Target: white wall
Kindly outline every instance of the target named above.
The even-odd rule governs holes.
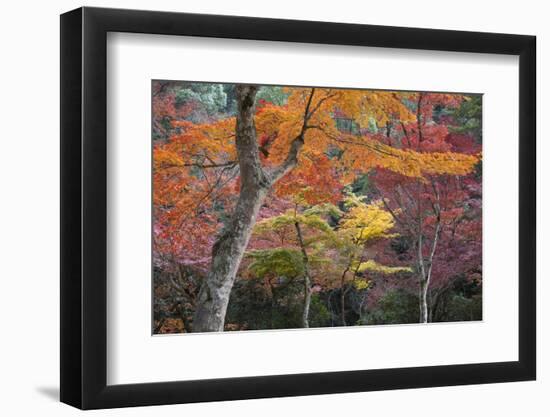
[[[0,250],[1,268],[0,316],[3,332],[0,353],[0,409],[4,415],[76,415],[77,411],[57,402],[58,382],[58,355],[59,191],[59,121],[59,14],[82,5],[76,1],[62,0],[51,4],[47,2],[4,2],[0,22],[1,37],[0,90],[1,140],[0,178],[3,203],[0,207]],[[138,0],[110,1],[89,1],[85,5],[207,13],[244,15],[391,25],[534,34],[538,36],[539,204],[539,379],[535,382],[292,398],[102,411],[93,415],[180,415],[269,416],[292,415],[302,412],[318,416],[331,416],[344,414],[430,416],[443,414],[447,417],[486,414],[504,416],[522,415],[541,416],[549,414],[550,366],[548,355],[550,344],[550,303],[543,303],[550,293],[550,284],[546,278],[550,270],[543,257],[550,248],[550,221],[540,213],[550,210],[550,192],[543,193],[543,183],[550,177],[550,165],[541,168],[542,155],[549,155],[550,147],[542,141],[543,109],[547,109],[550,98],[550,87],[540,79],[544,69],[548,72],[550,29],[545,18],[544,2],[534,0],[489,2],[462,0],[453,2],[396,0],[384,2],[322,1],[304,1],[204,0],[192,2],[161,0],[147,2]]]

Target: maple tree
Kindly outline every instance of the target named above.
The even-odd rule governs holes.
[[[248,267],[256,276],[274,278],[282,277],[291,278],[302,276],[304,287],[302,327],[309,327],[308,317],[313,287],[338,287],[340,292],[340,307],[342,324],[346,326],[345,313],[345,297],[351,288],[365,289],[370,285],[364,273],[392,274],[411,271],[408,267],[383,265],[368,257],[367,248],[372,241],[394,237],[389,231],[393,228],[394,222],[389,212],[383,210],[381,202],[367,203],[353,194],[349,194],[344,198],[345,212],[333,205],[326,203],[305,208],[296,203],[294,208],[276,216],[259,221],[255,226],[253,238],[255,247],[262,245],[262,249],[251,250],[248,255],[255,260]],[[339,220],[333,227],[328,223],[330,218]],[[299,200],[304,201],[301,197],[310,193],[298,194]]]
[[[437,281],[441,274],[436,263],[439,246],[451,252],[458,232],[466,243],[468,233],[479,241],[477,229],[457,203],[468,200],[467,186],[477,183],[473,176],[480,160],[479,150],[468,142],[470,136],[458,127],[451,132],[451,126],[460,116],[444,113],[459,108],[470,99],[461,95],[322,88],[261,87],[250,85],[182,85],[175,82],[160,82],[153,87],[153,157],[154,249],[155,263],[164,273],[177,278],[187,307],[185,331],[219,331],[224,329],[225,317],[235,279],[245,265],[257,276],[283,276],[282,260],[289,264],[286,273],[304,280],[302,326],[308,327],[308,311],[312,292],[335,286],[331,267],[323,260],[348,252],[348,268],[340,282],[341,294],[353,287],[365,292],[366,274],[389,274],[407,271],[413,266],[396,264],[390,260],[360,259],[366,247],[379,240],[392,241],[398,233],[416,237],[419,255],[414,269],[424,282]],[[379,196],[368,203],[357,197],[354,204],[343,190],[373,172]],[[252,231],[266,235],[285,234],[293,246],[250,247],[259,245]],[[345,324],[345,305],[341,301],[342,320]],[[427,297],[420,295],[420,311]],[[411,221],[412,210],[421,214]],[[453,238],[447,233],[455,225]],[[248,248],[249,257],[242,261]]]
[[[368,249],[373,241],[391,238],[398,235],[391,232],[395,224],[394,220],[389,212],[383,208],[380,200],[367,205],[362,199],[351,194],[346,197],[345,204],[349,209],[341,219],[336,235],[336,240],[342,272],[340,278],[340,305],[342,325],[347,326],[345,304],[346,296],[353,287],[359,290],[368,288],[370,282],[365,275],[366,272],[373,272],[381,274],[392,274],[411,271],[409,267],[393,266],[381,264],[369,257]]]
[[[419,284],[419,298],[420,322],[429,322],[429,292],[439,260],[437,254],[441,246],[442,240],[446,239],[448,244],[453,241],[458,241],[462,229],[468,230],[472,226],[470,218],[474,217],[478,234],[481,220],[480,205],[473,200],[468,192],[473,190],[470,186],[473,169],[470,170],[470,178],[439,173],[432,173],[419,178],[407,177],[381,168],[376,174],[376,183],[384,198],[385,206],[399,224],[404,233],[408,235],[416,252],[415,261]],[[460,150],[464,154],[477,154],[480,150],[471,138],[450,135],[446,125],[430,122],[433,117],[433,107],[442,103],[457,105],[455,97],[439,94],[418,93],[416,100],[416,119],[411,123],[401,123],[397,134],[404,148],[414,149],[420,152],[444,152]],[[471,248],[471,244],[458,245],[463,248]],[[480,192],[480,188],[474,186],[475,192]],[[455,265],[455,272],[459,265]],[[437,278],[442,281],[442,277]]]
[[[298,203],[293,209],[274,217],[266,219],[258,223],[255,228],[255,233],[266,239],[270,238],[284,247],[251,252],[251,256],[257,260],[249,266],[259,275],[273,274],[277,277],[284,276],[303,276],[304,284],[303,299],[302,327],[309,328],[309,313],[315,266],[320,265],[330,260],[319,255],[318,245],[322,245],[323,240],[330,238],[332,230],[326,221],[319,215],[321,211],[318,206],[300,213]],[[298,248],[287,247],[292,245]],[[299,259],[295,256],[299,253]],[[288,271],[292,271],[289,275]]]

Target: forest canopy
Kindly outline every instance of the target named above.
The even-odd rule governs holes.
[[[153,198],[153,271],[154,333],[172,333],[324,327],[482,320],[482,95],[470,94],[208,83],[173,81],[152,81]]]

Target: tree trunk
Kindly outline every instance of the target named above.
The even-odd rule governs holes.
[[[425,280],[421,280],[420,285],[420,298],[419,296],[420,303],[419,308],[420,306],[420,323],[427,323],[428,321],[428,305],[427,300],[428,286],[428,282]]]
[[[309,328],[309,314],[311,299],[311,282],[312,282],[309,269],[309,260],[303,239],[301,229],[299,222],[295,222],[295,227],[297,234],[299,244],[301,249],[304,266],[304,302],[302,318],[302,326],[305,328]]]
[[[304,143],[304,135],[308,128],[307,123],[312,114],[310,108],[315,91],[312,88],[306,104],[302,129],[296,138],[291,143],[288,155],[282,164],[268,172],[263,169],[260,159],[254,120],[255,110],[255,98],[259,87],[248,85],[238,85],[236,89],[237,107],[235,143],[239,165],[241,184],[239,198],[231,219],[214,245],[212,251],[212,258],[210,270],[200,289],[193,321],[193,332],[202,332],[223,331],[226,312],[232,287],[260,208],[270,188],[281,178],[296,166],[299,152]]]
[[[344,286],[341,287],[340,296],[341,318],[341,323],[343,326],[347,326],[347,324],[345,316],[345,299],[346,293],[344,289]]]
[[[193,332],[223,331],[226,312],[232,287],[241,261],[245,251],[260,208],[267,194],[270,184],[263,171],[259,157],[254,120],[254,105],[257,87],[240,85],[237,90],[238,109],[236,127],[236,145],[241,177],[241,185],[239,197],[232,218],[214,245],[212,251],[212,261],[210,270],[201,287],[198,297],[193,323]]]
[[[309,328],[309,313],[311,301],[311,281],[307,273],[304,277],[304,293],[305,291],[304,305],[302,317],[302,326],[305,328]]]
[[[422,248],[423,242],[422,231],[419,232],[417,253],[418,259],[420,279],[419,280],[419,301],[420,317],[419,319],[420,323],[428,323],[429,318],[428,303],[428,299],[429,283],[430,285],[434,257],[438,243],[439,237],[441,230],[441,221],[438,213],[435,228],[434,235],[431,246],[430,252],[427,259],[424,259]]]
[[[345,318],[345,295],[346,297],[345,288],[345,279],[346,275],[350,268],[351,262],[350,260],[350,263],[343,272],[341,277],[340,290],[340,307],[341,323],[343,326],[347,326],[347,324]]]

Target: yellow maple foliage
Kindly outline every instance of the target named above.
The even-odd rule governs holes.
[[[389,233],[395,224],[394,220],[391,214],[383,208],[383,204],[380,200],[369,204],[364,203],[361,198],[351,195],[347,197],[345,202],[350,208],[341,221],[339,227],[339,234],[353,241],[355,245],[361,246],[371,240],[379,238],[390,238],[396,236],[394,233]]]

